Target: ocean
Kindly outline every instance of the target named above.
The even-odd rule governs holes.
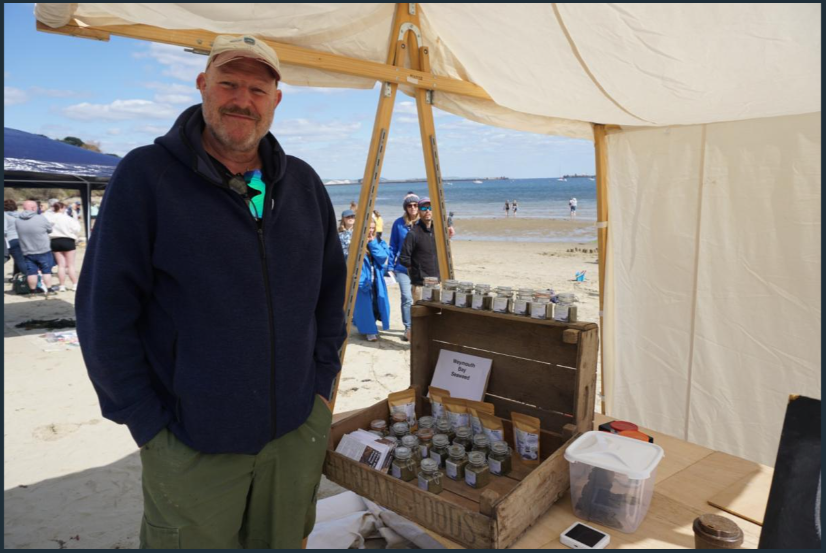
[[[577,219],[581,221],[596,221],[596,182],[587,177],[576,177],[561,181],[556,178],[486,180],[479,183],[444,180],[444,191],[446,212],[453,211],[455,219],[501,218],[505,217],[504,204],[507,199],[511,204],[516,199],[519,207],[517,217],[537,219],[569,219],[568,201],[573,197],[578,199]],[[403,214],[402,199],[409,190],[420,196],[427,195],[427,182],[383,183],[379,185],[375,207],[381,214],[387,228],[397,218]],[[358,201],[361,189],[360,184],[328,185],[327,190],[338,214],[349,207],[351,201]],[[578,230],[566,235],[555,235],[552,241],[595,239],[595,230],[582,231]]]

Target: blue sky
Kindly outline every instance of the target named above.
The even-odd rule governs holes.
[[[156,136],[166,133],[180,111],[200,101],[194,82],[207,57],[184,52],[181,48],[112,36],[109,43],[36,32],[32,4],[4,4],[4,126],[58,138],[74,135],[86,142],[98,143],[104,152],[124,155],[132,149],[152,142]],[[275,114],[272,130],[287,152],[307,160],[325,180],[358,178],[362,176],[379,94],[378,90],[320,89],[284,85],[284,99]],[[513,178],[550,177],[563,173],[594,173],[593,144],[588,141],[524,133],[483,125],[434,109],[443,176],[507,176]],[[414,99],[398,92],[382,176],[386,178],[417,178],[425,175]]]

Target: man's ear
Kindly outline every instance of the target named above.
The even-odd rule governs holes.
[[[205,73],[202,72],[197,76],[196,81],[196,88],[203,93],[204,90],[206,86],[206,78]]]
[[[276,94],[275,98],[274,109],[277,108],[281,101],[283,96],[282,91],[281,89],[276,89],[275,94]]]

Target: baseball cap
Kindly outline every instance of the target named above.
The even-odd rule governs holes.
[[[269,66],[276,74],[276,79],[281,80],[280,62],[276,53],[269,45],[259,39],[248,35],[239,36],[227,35],[219,35],[214,40],[207,64],[207,69],[214,62],[217,67],[243,57],[253,58]]]
[[[408,193],[404,198],[403,203],[403,207],[405,207],[410,204],[413,203],[419,203],[419,198],[416,194],[410,193]]]
[[[48,204],[50,207],[59,202],[60,201],[56,198],[52,198],[48,200]]]
[[[342,219],[348,217],[353,217],[355,216],[355,212],[353,210],[349,209],[345,210],[344,210],[341,215]]]
[[[419,205],[427,204],[431,204],[429,197],[422,197],[419,201]]]

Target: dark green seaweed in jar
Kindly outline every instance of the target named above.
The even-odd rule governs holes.
[[[449,457],[445,462],[445,472],[448,478],[459,481],[464,479],[465,468],[468,463],[467,453],[462,445],[458,444],[455,444],[448,447]]]
[[[473,444],[472,451],[479,451],[483,452],[487,457],[489,454],[489,442],[488,437],[484,433],[480,433],[473,436]]]
[[[441,434],[445,434],[448,438],[450,443],[455,439],[456,435],[453,429],[450,424],[450,421],[445,417],[444,417],[437,420],[436,425],[436,429],[437,433]]]
[[[490,482],[490,471],[484,453],[476,451],[468,454],[469,463],[465,468],[465,483],[470,486],[477,489],[485,487]]]
[[[421,454],[420,455],[421,459],[429,458],[429,452],[432,445],[432,439],[434,435],[434,432],[432,428],[420,428],[416,434],[419,439],[420,449]]]
[[[418,485],[420,489],[431,493],[438,494],[442,492],[441,474],[438,470],[438,464],[432,459],[422,459],[421,466],[418,475]]]
[[[455,444],[459,444],[463,446],[467,452],[471,451],[473,446],[471,435],[471,430],[468,426],[464,426],[456,428],[456,437],[452,443]]]
[[[450,444],[447,436],[443,434],[437,434],[433,437],[432,444],[433,444],[430,450],[430,458],[436,461],[439,467],[444,467],[444,464],[449,455],[448,448]]]
[[[416,465],[416,469],[417,471],[422,459],[420,447],[419,440],[417,436],[410,434],[402,437],[401,442],[402,446],[406,447],[410,449],[412,453],[412,458]]]
[[[492,474],[499,476],[504,476],[510,473],[512,469],[512,464],[511,451],[506,441],[496,441],[491,446],[491,451],[488,457],[488,465]]]
[[[391,475],[404,481],[410,481],[416,478],[417,469],[415,463],[412,458],[412,453],[410,449],[404,446],[400,446],[395,449],[395,455],[391,467]]]

